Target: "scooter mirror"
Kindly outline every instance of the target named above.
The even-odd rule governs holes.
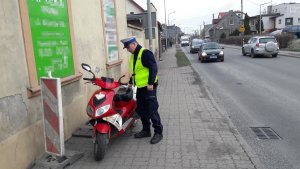
[[[91,72],[91,68],[88,64],[82,63],[81,65],[83,69],[89,72]]]

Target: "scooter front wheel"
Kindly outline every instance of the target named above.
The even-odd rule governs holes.
[[[108,135],[106,134],[100,133],[96,133],[96,139],[94,145],[94,157],[96,161],[98,161],[102,160],[106,152],[108,145],[109,140],[108,139]]]

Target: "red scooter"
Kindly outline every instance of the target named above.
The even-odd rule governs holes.
[[[94,92],[88,103],[86,110],[87,114],[90,118],[90,123],[93,127],[94,139],[94,156],[96,161],[102,160],[104,156],[107,149],[108,145],[110,139],[121,135],[128,129],[133,126],[137,119],[137,116],[135,116],[136,102],[133,98],[133,89],[125,87],[126,83],[122,83],[121,80],[126,75],[121,76],[117,82],[112,78],[106,77],[96,78],[94,73],[92,72],[91,68],[88,64],[82,63],[81,65],[83,69],[91,73],[94,76],[91,78],[83,78],[83,80],[90,81],[87,83],[91,83],[102,88]],[[116,87],[120,87],[116,93],[113,89],[118,88]]]

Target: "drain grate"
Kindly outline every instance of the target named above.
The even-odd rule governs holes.
[[[262,140],[271,139],[278,139],[280,140],[281,138],[272,128],[268,127],[251,127],[252,131],[255,133],[258,138],[258,139]]]

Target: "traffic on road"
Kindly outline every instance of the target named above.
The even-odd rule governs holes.
[[[298,73],[300,58],[294,55],[289,55],[286,51],[282,56],[280,50],[276,59],[268,56],[261,56],[254,59],[243,55],[241,51],[242,47],[236,46],[225,45],[224,53],[226,53],[226,62],[213,62],[209,64],[201,64],[198,59],[198,55],[194,54],[188,53],[188,48],[182,47],[194,68],[204,82],[216,101],[228,115],[243,137],[246,141],[256,153],[261,161],[267,169],[282,168],[286,169],[295,168],[300,168],[299,155],[300,148],[299,144],[300,140],[300,135],[298,131],[300,127],[300,118],[299,114],[300,108],[299,102],[300,98],[300,74]],[[259,137],[259,135],[268,134],[267,132],[257,133],[253,131],[260,131],[272,131],[274,136]]]

